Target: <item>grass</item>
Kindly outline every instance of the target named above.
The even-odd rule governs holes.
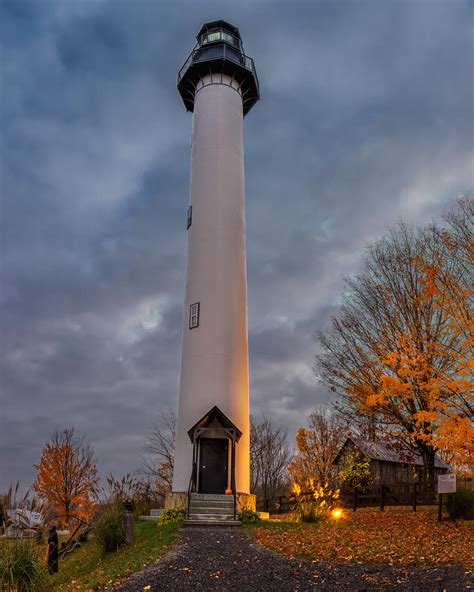
[[[147,565],[162,556],[168,549],[175,538],[181,524],[180,522],[171,523],[160,526],[153,522],[140,522],[135,525],[135,538],[133,543],[112,553],[103,553],[97,544],[93,539],[61,561],[59,565],[59,573],[50,577],[48,591],[55,592],[88,592],[98,590],[121,580],[133,573],[141,570]]]
[[[30,540],[11,539],[3,542],[0,546],[0,589],[17,590],[45,590],[45,586],[47,575],[46,568],[42,559],[39,555],[39,550],[34,541]]]
[[[447,564],[462,564],[466,570],[474,570],[474,521],[438,522],[435,508],[425,509],[414,513],[405,508],[387,508],[385,512],[381,512],[377,509],[367,508],[353,512],[347,509],[344,513],[344,518],[338,521],[326,521],[320,524],[306,524],[284,521],[268,521],[245,527],[257,541],[287,556],[304,558],[313,561],[319,560],[376,563],[432,565]]]

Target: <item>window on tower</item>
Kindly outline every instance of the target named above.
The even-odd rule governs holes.
[[[231,35],[221,31],[210,33],[204,37],[204,43],[208,43],[222,40],[227,42],[232,45],[239,46],[238,40]]]
[[[189,206],[188,210],[187,211],[187,229],[189,229],[192,223],[192,206]]]
[[[199,325],[200,307],[200,303],[198,302],[190,305],[189,327],[190,329],[197,328]]]
[[[211,33],[207,35],[206,41],[209,42],[217,41],[221,39],[221,32],[214,32],[216,33]]]

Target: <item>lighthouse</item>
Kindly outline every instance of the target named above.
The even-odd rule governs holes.
[[[167,507],[187,507],[189,516],[192,499],[196,506],[222,502],[221,507],[233,502],[234,514],[239,507],[253,507],[256,499],[250,495],[250,449],[246,249],[243,132],[243,119],[259,99],[259,84],[253,60],[245,54],[238,28],[223,20],[204,23],[196,37],[197,43],[178,74],[178,90],[187,111],[192,112],[192,134],[190,199],[186,217],[187,255],[182,337],[181,365],[172,492],[167,501]]]

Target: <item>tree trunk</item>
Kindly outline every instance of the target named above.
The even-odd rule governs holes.
[[[423,467],[424,481],[429,487],[434,489],[435,483],[435,451],[433,447],[426,445],[422,443],[418,443],[418,448],[420,452],[423,462]]]

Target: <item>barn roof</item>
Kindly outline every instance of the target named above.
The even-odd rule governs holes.
[[[367,457],[370,459],[403,464],[410,464],[422,466],[423,462],[421,456],[408,450],[402,450],[397,446],[389,442],[378,442],[363,440],[364,439],[349,437],[345,442],[335,459],[333,463],[337,464],[341,454],[345,447],[351,442]],[[436,454],[435,461],[435,468],[450,469],[449,465],[443,461]]]

